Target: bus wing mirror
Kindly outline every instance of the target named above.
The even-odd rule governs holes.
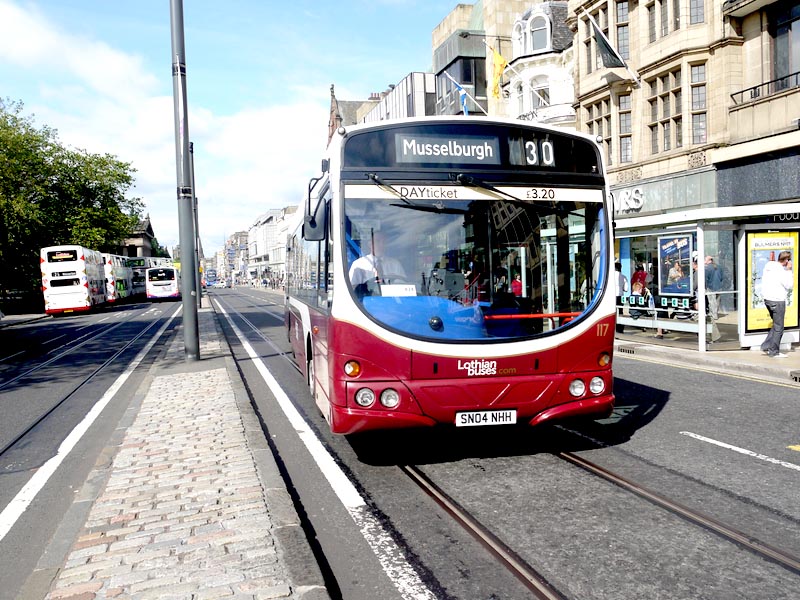
[[[313,212],[309,211],[304,217],[303,232],[303,238],[308,241],[321,241],[325,239],[326,235],[327,213],[327,204],[323,199],[317,205]]]

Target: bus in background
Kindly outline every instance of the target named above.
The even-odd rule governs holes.
[[[122,256],[106,253],[102,253],[104,264],[107,302],[112,303],[123,301],[133,295],[132,269],[128,264],[127,258]]]
[[[101,253],[78,245],[62,245],[42,248],[40,252],[40,262],[42,278],[42,287],[46,314],[55,315],[80,311],[87,311],[106,302],[106,291],[104,265]]]
[[[210,268],[205,271],[205,282],[208,287],[212,287],[217,281],[217,269]]]
[[[132,287],[134,296],[146,296],[146,272],[148,268],[159,266],[171,266],[173,261],[169,258],[161,257],[127,257],[127,264],[132,270]]]
[[[172,298],[170,299],[181,299],[181,290],[180,273],[175,267],[169,266],[160,266],[146,269],[146,298],[152,300]]]
[[[600,148],[591,136],[515,120],[460,116],[415,118],[338,128],[331,141],[321,175],[311,180],[305,210],[300,212],[287,244],[286,324],[294,355],[305,375],[313,398],[334,433],[349,434],[372,429],[448,425],[459,427],[544,423],[558,418],[607,416],[613,408],[612,361],[615,324],[612,209]]]

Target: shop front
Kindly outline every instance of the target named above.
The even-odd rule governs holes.
[[[619,321],[624,327],[622,336],[654,343],[685,346],[701,351],[758,348],[772,325],[760,294],[760,279],[764,264],[784,250],[791,251],[795,286],[788,299],[782,348],[800,342],[800,303],[797,299],[797,252],[800,241],[800,204],[796,194],[791,201],[763,202],[748,204],[732,202],[719,193],[718,172],[712,167],[695,172],[612,188],[615,202],[615,253],[629,284],[620,309]],[[645,294],[632,294],[635,281],[644,282]]]

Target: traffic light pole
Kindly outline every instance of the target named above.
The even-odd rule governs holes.
[[[188,274],[194,268],[195,244],[193,205],[194,194],[192,189],[191,156],[189,150],[189,136],[187,102],[183,10],[182,0],[170,0],[171,32],[173,65],[172,63],[176,154],[178,215],[179,219],[179,240],[181,251],[181,268],[184,273],[181,283],[185,356],[188,361],[199,361],[199,341],[197,299],[195,291],[195,277]]]

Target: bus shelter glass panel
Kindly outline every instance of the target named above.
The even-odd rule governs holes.
[[[379,323],[391,329],[420,338],[459,341],[526,338],[556,330],[579,318],[599,295],[596,288],[600,267],[594,258],[602,255],[600,225],[604,217],[601,204],[588,202],[518,201],[501,199],[459,200],[416,200],[412,203],[365,197],[361,192],[358,198],[346,198],[344,219],[345,261],[351,292],[366,313]]]

